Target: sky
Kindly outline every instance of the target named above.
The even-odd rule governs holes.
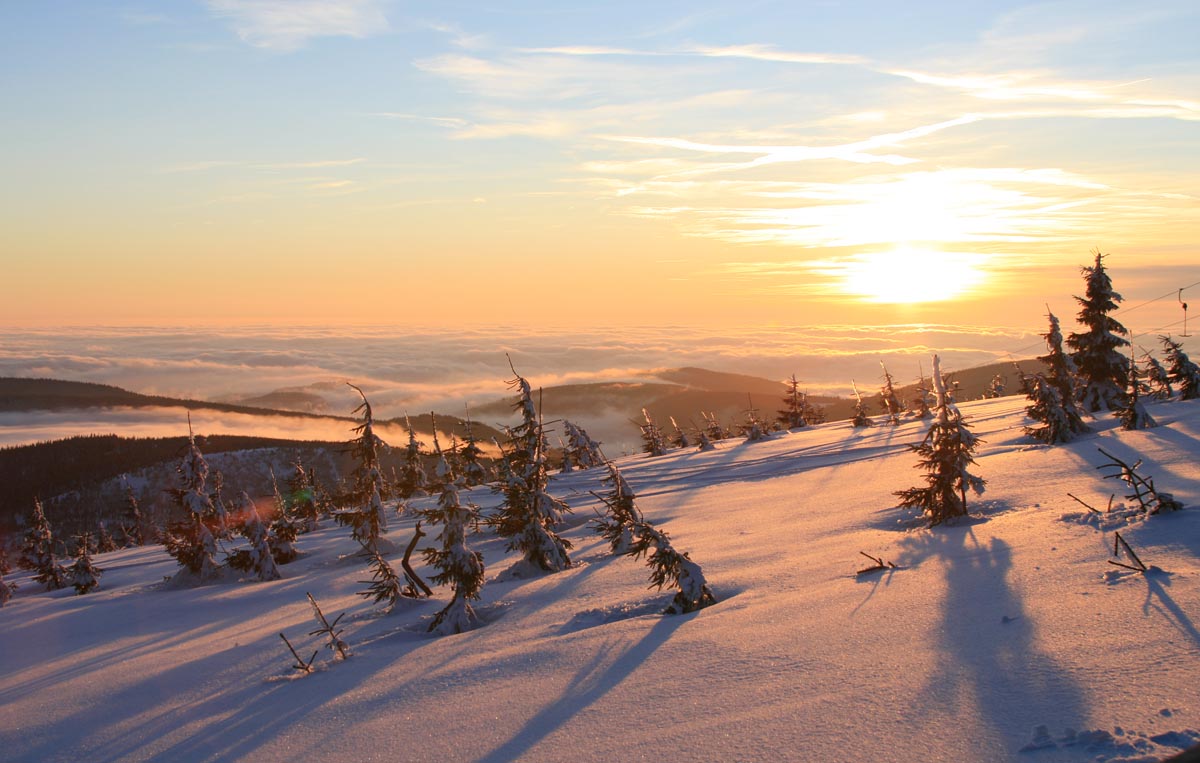
[[[9,0],[0,5],[0,326],[377,325],[473,326],[966,324],[1044,330],[1046,307],[1073,316],[1081,266],[1101,250],[1128,305],[1159,298],[1200,281],[1195,245],[1200,238],[1200,7],[1193,2],[684,2],[241,0],[138,2]],[[1179,320],[1178,296],[1197,298],[1194,287],[1157,304],[1147,329]]]

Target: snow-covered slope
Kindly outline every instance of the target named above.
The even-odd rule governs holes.
[[[1023,398],[1004,398],[961,406],[982,439],[977,472],[989,482],[969,521],[929,531],[897,513],[892,492],[916,484],[915,458],[905,446],[921,438],[924,422],[854,431],[843,422],[781,435],[762,443],[721,442],[713,453],[680,452],[619,462],[645,515],[701,564],[720,602],[689,616],[658,615],[671,596],[647,589],[645,565],[613,556],[587,528],[602,474],[597,470],[560,476],[551,487],[576,509],[564,536],[575,543],[573,569],[530,580],[492,581],[515,560],[490,534],[470,539],[486,555],[489,581],[479,611],[488,624],[464,635],[436,638],[423,632],[449,592],[384,613],[356,595],[368,575],[345,529],[331,527],[300,538],[302,558],[284,568],[284,580],[165,591],[160,582],[176,568],[160,547],[102,554],[102,590],[85,596],[41,592],[25,572],[9,577],[21,587],[0,616],[0,758],[9,761],[379,760],[1004,761],[1158,760],[1200,739],[1200,404],[1176,402],[1151,406],[1160,428],[1122,432],[1104,420],[1075,444],[1047,449],[1021,435]],[[1101,508],[1125,487],[1102,477],[1098,447],[1135,461],[1188,509],[1129,523],[1090,516],[1067,492]],[[283,631],[306,657],[318,648],[306,591],[342,621],[353,656],[337,663],[322,649],[311,675],[296,674],[278,634]],[[1145,576],[1110,566],[1114,526],[1155,571]],[[898,565],[894,570],[856,577],[863,551]],[[412,520],[394,521],[389,535],[401,548],[411,534]],[[492,506],[497,498],[477,489],[462,496]]]

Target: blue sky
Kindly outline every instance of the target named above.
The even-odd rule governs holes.
[[[714,322],[822,319],[878,323],[947,319],[1039,326],[1046,301],[1064,314],[1090,248],[1102,247],[1127,298],[1149,298],[1195,281],[1200,155],[1200,11],[1191,3],[616,3],[213,0],[169,3],[9,2],[0,7],[0,163],[0,243],[10,276],[0,288],[0,321],[7,323],[392,322],[417,313],[428,323],[510,322],[659,321],[666,317]],[[580,314],[569,295],[580,288],[603,305]]]

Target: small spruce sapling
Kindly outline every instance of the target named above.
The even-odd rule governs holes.
[[[784,407],[778,410],[776,420],[786,429],[802,428],[808,424],[806,395],[799,390],[799,382],[794,374],[785,382],[786,392],[783,398]]]
[[[414,496],[422,496],[427,494],[428,480],[424,467],[421,449],[425,444],[417,440],[414,430],[406,412],[405,417],[405,423],[408,433],[408,443],[404,452],[398,487],[400,498],[407,499]]]
[[[900,424],[900,416],[902,407],[895,390],[893,378],[882,361],[880,361],[884,379],[880,393],[881,403],[885,413],[887,423],[894,425]]]
[[[661,429],[651,417],[647,410],[642,408],[644,423],[639,423],[643,445],[643,451],[652,457],[664,455],[667,449],[667,443]]]
[[[228,562],[230,566],[241,571],[250,573],[260,581],[279,580],[282,576],[277,566],[271,545],[268,527],[262,520],[252,499],[244,491],[240,496],[238,511],[238,531],[249,543],[249,547],[237,550],[229,556]]]
[[[1057,317],[1048,310],[1047,315],[1049,325],[1047,333],[1043,335],[1047,348],[1047,354],[1038,358],[1047,368],[1046,374],[1035,374],[1027,378],[1030,391],[1028,396],[1032,403],[1026,410],[1029,417],[1041,425],[1034,427],[1026,427],[1025,432],[1036,439],[1049,444],[1070,442],[1076,435],[1088,432],[1089,428],[1084,422],[1076,402],[1075,369],[1071,356],[1065,353],[1062,346],[1063,338]]]
[[[915,467],[926,471],[925,486],[895,492],[901,499],[901,507],[920,509],[934,527],[953,517],[967,514],[966,492],[969,488],[978,494],[983,493],[985,481],[969,472],[967,468],[974,463],[973,454],[979,440],[969,429],[956,406],[949,401],[940,368],[940,362],[936,354],[933,358],[933,376],[937,401],[936,418],[921,443],[908,446],[921,457]]]
[[[1137,363],[1131,358],[1129,365],[1129,377],[1124,402],[1113,412],[1124,430],[1136,430],[1152,428],[1158,425],[1146,410],[1141,400],[1142,375]]]
[[[1168,366],[1168,380],[1179,388],[1179,400],[1190,400],[1200,397],[1200,368],[1191,360],[1183,349],[1181,343],[1174,340],[1169,336],[1159,336],[1163,346],[1163,353]]]
[[[852,427],[859,428],[872,427],[873,423],[869,416],[869,407],[857,388],[856,384],[852,379],[852,387],[856,397],[856,402],[854,410],[854,414],[851,420]]]
[[[89,534],[85,533],[77,538],[77,548],[73,563],[66,571],[69,582],[74,588],[78,596],[99,589],[99,579],[103,571],[93,565],[90,549],[91,541]]]
[[[580,469],[587,469],[603,464],[604,460],[600,450],[600,444],[592,439],[583,427],[564,419],[563,423],[567,437],[567,448],[571,455],[573,465]]]
[[[765,424],[760,415],[758,409],[754,407],[752,400],[748,394],[748,402],[749,406],[746,412],[746,422],[742,425],[741,430],[748,443],[764,441],[770,439],[770,435]]]
[[[222,569],[217,561],[217,535],[226,525],[225,516],[215,507],[211,495],[205,490],[209,468],[196,443],[189,416],[189,439],[186,453],[176,470],[179,478],[179,487],[167,491],[185,514],[186,519],[170,524],[163,538],[165,549],[181,566],[175,580],[182,581],[189,578],[194,581],[204,582],[219,578]]]
[[[612,487],[607,494],[599,497],[606,508],[605,512],[592,521],[591,525],[596,532],[608,542],[613,553],[617,555],[628,554],[633,544],[633,532],[634,524],[640,517],[634,502],[635,495],[613,462],[607,462],[608,474],[603,481]]]
[[[28,523],[19,559],[22,565],[35,571],[33,580],[44,585],[47,590],[59,590],[68,584],[67,576],[63,567],[57,563],[54,554],[54,536],[40,500],[35,498],[33,513]]]
[[[481,461],[483,453],[473,433],[472,424],[468,409],[465,424],[464,442],[460,451],[461,469],[461,476],[464,487],[470,487],[486,483],[489,477],[488,471]]]
[[[475,627],[478,621],[470,602],[479,599],[484,580],[485,569],[482,554],[469,548],[466,541],[468,528],[477,523],[479,516],[477,507],[471,504],[462,505],[458,494],[462,483],[448,466],[436,508],[423,510],[421,514],[429,523],[442,527],[437,537],[441,547],[427,548],[424,552],[426,562],[439,571],[432,578],[435,585],[451,585],[453,593],[451,600],[433,619],[429,630],[440,635],[450,635],[467,631]]]
[[[669,419],[671,423],[673,431],[670,437],[670,443],[673,447],[681,449],[691,447],[691,443],[686,431],[679,426],[674,416],[670,416]]]
[[[1003,397],[1006,390],[1006,385],[1004,377],[998,373],[993,376],[988,388],[984,393],[984,398],[992,399]]]
[[[1173,391],[1168,371],[1161,363],[1148,352],[1144,351],[1142,361],[1147,387],[1147,393],[1153,400],[1168,400],[1172,396]]]
[[[139,503],[126,475],[122,475],[121,479],[125,494],[125,512],[123,529],[127,545],[141,546],[146,544],[147,538],[143,516],[140,510]]]
[[[378,448],[381,442],[373,431],[373,411],[365,395],[356,385],[348,384],[360,395],[362,402],[353,412],[362,414],[362,423],[352,429],[359,436],[350,443],[350,451],[356,461],[352,485],[344,500],[352,506],[335,513],[335,518],[342,526],[350,526],[352,537],[363,546],[369,554],[378,551],[382,536],[387,530],[387,520],[382,501],[385,489],[379,463]]]

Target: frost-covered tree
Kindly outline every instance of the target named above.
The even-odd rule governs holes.
[[[690,439],[687,434],[678,424],[674,416],[670,416],[669,418],[673,431],[670,437],[670,443],[673,447],[681,449],[691,447]]]
[[[127,545],[141,546],[146,544],[148,540],[147,526],[139,507],[139,503],[126,475],[122,475],[121,479],[125,494],[125,507],[123,529]]]
[[[108,531],[105,522],[101,521],[99,524],[96,546],[97,553],[106,553],[118,550],[118,545],[112,536]]]
[[[1065,342],[1073,351],[1072,357],[1080,380],[1079,401],[1087,411],[1111,410],[1122,405],[1128,373],[1129,360],[1122,354],[1122,348],[1129,346],[1128,332],[1122,324],[1110,316],[1122,300],[1121,295],[1113,290],[1111,281],[1103,264],[1103,255],[1096,251],[1094,264],[1080,268],[1085,280],[1085,297],[1075,297],[1081,308],[1077,320],[1085,331],[1071,334]]]
[[[273,512],[268,527],[268,541],[276,563],[285,564],[295,560],[298,556],[296,544],[298,538],[305,526],[304,520],[299,517],[282,494],[272,467],[270,473],[272,484],[272,506]]]
[[[798,380],[794,374],[785,382],[786,391],[783,399],[784,407],[778,410],[776,420],[786,429],[803,428],[807,423],[807,404],[804,393],[800,392]]]
[[[91,540],[86,532],[77,538],[77,550],[72,564],[65,572],[70,585],[74,587],[77,595],[86,594],[99,588],[99,579],[103,571],[95,566],[92,561],[90,548]]]
[[[1158,425],[1145,409],[1144,405],[1141,401],[1141,389],[1143,385],[1142,375],[1138,365],[1131,357],[1129,365],[1129,375],[1124,402],[1113,412],[1124,430],[1136,430],[1152,428]]]
[[[923,368],[919,366],[919,378],[914,388],[913,395],[909,402],[908,410],[911,416],[918,419],[925,419],[930,418],[934,415],[930,406],[936,401],[931,392],[931,387],[930,383],[923,374]]]
[[[274,552],[271,546],[268,526],[262,520],[252,499],[244,491],[240,497],[238,509],[238,531],[249,543],[248,547],[235,551],[229,558],[229,564],[236,569],[250,573],[260,581],[279,580],[282,576],[276,564]]]
[[[387,519],[382,500],[385,488],[379,462],[378,449],[381,442],[373,431],[373,411],[363,391],[351,383],[350,386],[360,395],[362,402],[353,412],[362,414],[362,422],[352,430],[358,435],[350,444],[350,451],[356,463],[352,476],[352,484],[344,500],[348,505],[334,515],[338,523],[351,528],[352,537],[371,553],[378,550],[381,537],[387,530]]]
[[[632,547],[634,524],[640,517],[634,502],[635,495],[615,465],[611,462],[607,462],[608,474],[603,481],[612,487],[606,495],[600,496],[607,510],[590,524],[596,532],[608,542],[613,553],[617,555],[627,554]]]
[[[19,559],[21,565],[35,571],[34,581],[43,584],[47,590],[59,590],[69,583],[64,570],[57,562],[54,555],[54,542],[53,532],[44,512],[41,502],[35,498],[33,512],[27,524]]]
[[[660,427],[653,420],[647,410],[642,408],[644,423],[639,423],[643,445],[643,451],[653,457],[664,455],[667,449],[667,443]]]
[[[993,376],[988,388],[984,393],[984,397],[991,399],[1002,397],[1006,390],[1006,385],[1004,377],[998,373]]]
[[[10,573],[11,569],[5,549],[0,545],[0,607],[2,607],[10,600],[13,593],[17,588],[16,584],[10,583],[4,580],[4,577]]]
[[[1168,380],[1178,388],[1180,395],[1179,400],[1190,400],[1200,397],[1200,368],[1188,356],[1183,349],[1181,343],[1175,341],[1169,336],[1159,336],[1163,346],[1163,353],[1168,366]]]
[[[296,458],[291,464],[292,470],[285,483],[286,494],[283,498],[283,503],[289,513],[299,523],[301,532],[307,533],[320,529],[320,517],[323,512],[314,470],[306,468],[300,459]]]
[[[706,429],[699,429],[697,433],[697,450],[700,452],[707,452],[715,449],[715,446],[711,440]]]
[[[216,538],[223,539],[230,537],[230,524],[228,507],[223,495],[224,478],[222,472],[218,470],[212,470],[211,474],[213,487],[209,497],[212,509],[208,519],[210,529]]]
[[[767,425],[763,420],[758,410],[753,405],[752,400],[749,400],[749,407],[746,412],[746,422],[740,427],[742,435],[746,438],[746,442],[757,442],[766,440],[770,438]]]
[[[854,410],[854,414],[851,420],[852,426],[857,428],[872,427],[873,423],[869,416],[869,407],[858,390],[856,384],[852,381],[852,385],[856,398],[856,402]]]
[[[1173,392],[1168,371],[1161,363],[1148,352],[1144,352],[1142,363],[1147,384],[1147,394],[1154,400],[1167,400],[1172,396]]]
[[[713,442],[722,440],[727,437],[727,433],[724,428],[720,423],[715,414],[711,412],[702,412],[701,415],[705,423],[704,427],[704,431],[708,439]]]
[[[533,402],[530,384],[514,370],[515,378],[507,383],[519,394],[515,406],[522,422],[509,429],[510,444],[505,456],[507,477],[497,488],[505,498],[491,521],[499,535],[508,539],[507,550],[521,552],[526,566],[534,569],[553,572],[568,568],[572,564],[568,554],[571,544],[556,534],[555,528],[569,509],[566,504],[549,494],[545,455],[546,443],[542,424]]]
[[[428,487],[428,479],[424,467],[421,449],[426,445],[418,440],[406,412],[405,417],[405,423],[408,434],[408,443],[404,450],[403,459],[398,486],[398,492],[401,498],[406,499],[414,496],[425,495]]]
[[[1084,422],[1076,401],[1078,397],[1075,382],[1075,367],[1071,357],[1063,351],[1063,339],[1058,318],[1048,310],[1048,332],[1043,335],[1047,348],[1047,354],[1038,358],[1047,369],[1046,374],[1035,374],[1029,378],[1031,405],[1026,409],[1029,416],[1041,425],[1025,428],[1026,433],[1038,440],[1049,444],[1070,442],[1076,435],[1088,432],[1089,428]]]
[[[895,391],[894,380],[884,363],[880,361],[884,380],[880,390],[881,405],[887,418],[887,423],[897,426],[900,422],[900,415],[902,411],[902,406]]]
[[[467,488],[486,483],[489,478],[488,470],[481,461],[483,453],[474,434],[468,409],[465,425],[464,441],[460,453],[461,469],[459,473],[463,487]]]
[[[169,524],[163,539],[167,551],[182,567],[176,577],[177,581],[205,582],[220,577],[220,565],[217,561],[217,535],[225,530],[227,523],[222,511],[218,510],[206,488],[209,468],[196,443],[189,419],[189,437],[188,448],[177,470],[179,486],[168,491],[186,518]]]
[[[482,554],[469,548],[466,541],[468,529],[478,521],[478,508],[472,504],[462,505],[459,496],[462,481],[447,466],[436,508],[421,511],[422,518],[441,529],[437,537],[440,547],[427,548],[424,552],[426,563],[438,570],[432,579],[435,585],[451,585],[453,593],[451,600],[433,619],[429,631],[443,635],[461,633],[471,629],[477,624],[477,618],[470,602],[478,599],[483,585],[485,569]]]
[[[967,471],[974,462],[973,453],[979,441],[963,420],[958,409],[948,398],[937,355],[933,359],[933,376],[937,401],[936,418],[921,443],[908,446],[921,457],[915,467],[926,471],[925,486],[895,492],[901,499],[901,507],[920,509],[933,526],[967,513],[966,491],[970,489],[981,495],[986,481]]]
[[[592,439],[583,427],[564,419],[563,423],[567,439],[566,449],[570,454],[573,465],[580,469],[587,469],[603,464],[604,459],[600,451],[600,444]]]

